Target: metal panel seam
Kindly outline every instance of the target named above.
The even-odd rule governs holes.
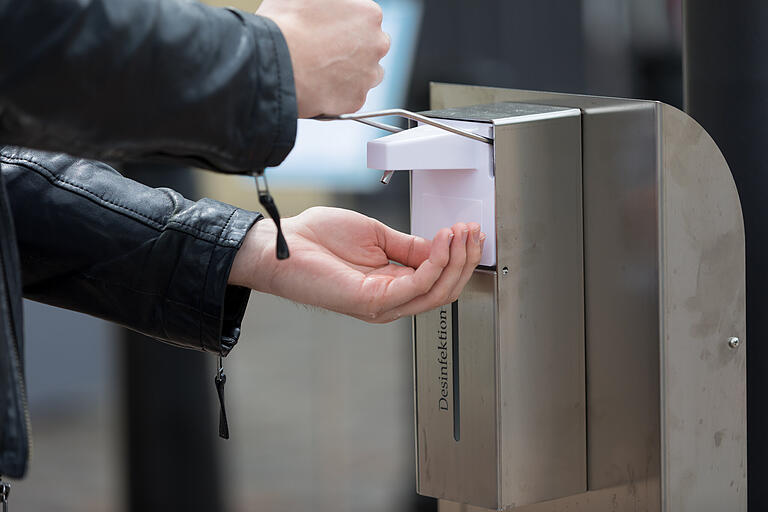
[[[657,261],[659,333],[659,387],[660,391],[659,402],[659,426],[660,476],[659,481],[660,487],[661,511],[665,512],[668,501],[668,487],[666,479],[667,467],[667,450],[663,448],[667,445],[666,432],[666,404],[664,400],[666,393],[666,355],[667,345],[665,336],[666,330],[666,318],[665,314],[666,302],[666,289],[664,285],[664,277],[666,273],[665,241],[667,232],[665,224],[665,216],[666,212],[664,207],[665,193],[665,185],[663,167],[663,114],[659,102],[654,103],[654,112],[656,124],[656,151],[657,229],[658,252]]]
[[[497,455],[502,453],[501,403],[501,393],[497,391],[501,389],[501,351],[500,336],[497,321],[500,317],[499,308],[499,288],[501,284],[500,268],[499,264],[500,258],[500,244],[496,245],[496,257],[497,267],[494,290],[494,306],[493,310],[494,320],[494,348],[495,354],[494,369],[495,373],[494,378],[496,384],[495,403],[495,410]],[[503,503],[503,472],[501,456],[497,456],[496,461],[496,471],[497,503]],[[495,176],[496,154],[496,124],[492,122],[492,135],[494,139],[494,144],[492,153],[494,174]],[[494,222],[495,236],[497,240],[499,239],[498,222]],[[497,209],[494,216],[498,215]]]
[[[587,245],[586,234],[586,228],[587,224],[585,202],[585,184],[584,171],[585,167],[584,160],[584,110],[579,108],[579,114],[581,147],[580,152],[581,164],[580,168],[581,174],[581,206],[582,228],[582,281],[583,303],[583,342],[584,364],[584,444],[585,476],[585,491],[590,490],[589,429],[589,384],[588,377],[589,371],[588,366],[589,362],[587,350],[588,332],[587,295],[587,258],[586,249]]]

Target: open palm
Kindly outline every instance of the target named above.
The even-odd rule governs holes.
[[[269,221],[261,221],[250,231],[233,267],[230,282],[291,299],[306,304],[314,305],[374,322],[387,322],[403,316],[425,311],[454,300],[468,280],[482,253],[482,237],[477,224],[457,224],[451,228],[445,228],[431,241],[396,231],[373,219],[352,211],[334,208],[312,208],[299,215],[283,220],[283,230],[291,252],[290,259],[278,261],[274,256],[274,225]]]

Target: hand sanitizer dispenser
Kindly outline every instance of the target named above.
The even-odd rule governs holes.
[[[437,127],[424,124],[368,143],[368,167],[383,170],[412,170],[411,233],[431,240],[441,228],[448,227],[456,222],[477,222],[487,236],[480,265],[495,266],[494,199],[493,143],[482,142],[449,132]],[[491,135],[491,124],[457,121],[447,121],[446,124],[488,137]]]
[[[444,124],[489,138],[489,143],[424,124],[368,143],[368,167],[390,171],[411,170],[411,224],[413,234],[431,239],[439,229],[460,222],[478,222],[487,237],[480,266],[456,303],[415,317],[415,382],[418,489],[421,494],[494,509],[546,500],[582,492],[586,489],[586,418],[585,411],[581,140],[581,115],[579,109],[516,103],[499,103],[425,113]]]
[[[418,126],[368,143],[368,166],[387,171],[410,171],[412,232],[427,238],[459,221],[480,223],[488,237],[480,265],[456,302],[414,317],[415,426],[418,493],[440,499],[440,511],[524,510],[528,512],[683,512],[747,510],[744,228],[738,194],[725,159],[707,133],[683,112],[659,102],[432,83],[432,110],[421,116],[397,110],[344,116],[357,121],[392,113],[418,120]]]

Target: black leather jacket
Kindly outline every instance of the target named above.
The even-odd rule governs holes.
[[[178,345],[226,354],[236,342],[249,291],[226,285],[233,258],[246,232],[261,215],[210,200],[190,202],[171,190],[149,188],[125,178],[105,164],[43,150],[105,160],[167,159],[225,172],[243,172],[279,164],[293,146],[297,114],[290,56],[281,32],[270,20],[228,9],[218,9],[182,0],[0,0],[0,225],[0,476],[23,477],[29,456],[29,427],[23,369],[22,296],[95,315]]]

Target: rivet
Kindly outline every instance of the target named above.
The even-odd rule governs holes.
[[[509,272],[508,267],[507,268],[506,266],[502,268],[502,273],[504,276],[508,275]]]
[[[734,349],[738,348],[740,345],[740,339],[737,337],[729,337],[727,341],[729,348]]]

